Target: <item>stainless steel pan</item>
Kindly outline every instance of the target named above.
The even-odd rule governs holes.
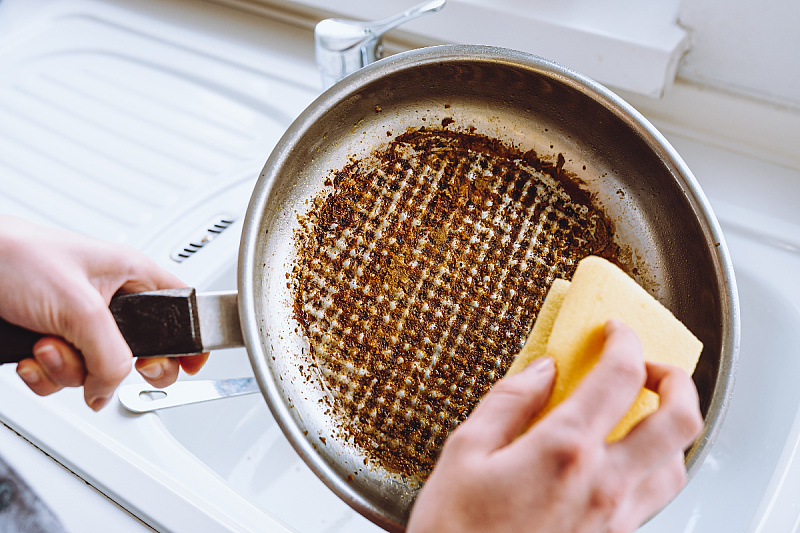
[[[739,338],[739,309],[733,271],[720,228],[703,193],[684,162],[658,131],[624,101],[593,81],[549,61],[523,53],[480,46],[442,46],[402,53],[365,68],[329,89],[296,119],[271,154],[255,187],[245,219],[240,250],[238,278],[238,305],[241,330],[260,389],[280,426],[301,457],[332,490],[363,515],[388,530],[402,531],[419,487],[414,482],[379,468],[364,468],[364,456],[341,437],[323,399],[326,393],[299,370],[299,356],[306,351],[306,341],[298,332],[286,279],[296,255],[293,238],[299,216],[311,209],[309,200],[324,191],[331,170],[342,168],[352,156],[364,156],[387,140],[387,131],[399,132],[448,120],[547,157],[564,156],[564,169],[579,178],[615,225],[616,242],[627,252],[627,266],[641,284],[647,288],[701,339],[705,346],[695,376],[706,422],[702,437],[687,454],[687,472],[694,475],[714,440],[731,396]]]

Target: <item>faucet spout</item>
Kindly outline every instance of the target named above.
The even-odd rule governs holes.
[[[427,0],[401,13],[379,20],[369,22],[334,18],[322,20],[315,26],[315,52],[316,60],[322,76],[323,86],[325,90],[344,77],[367,65],[376,61],[382,57],[382,36],[390,30],[408,21],[423,15],[439,11],[445,4],[447,0]]]

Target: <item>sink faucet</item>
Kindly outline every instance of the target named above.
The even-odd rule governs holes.
[[[399,25],[422,15],[439,11],[447,0],[428,0],[396,15],[377,21],[367,22],[332,18],[323,20],[315,26],[315,54],[317,64],[321,72],[324,90],[328,88],[338,81],[362,67],[374,62],[382,57],[382,38],[383,34]]]

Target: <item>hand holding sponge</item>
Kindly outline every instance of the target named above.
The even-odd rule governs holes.
[[[560,279],[555,280],[547,296],[525,345],[509,369],[507,375],[520,371],[536,358],[546,355],[555,358],[558,374],[550,400],[534,421],[543,417],[572,392],[597,361],[604,344],[604,326],[607,321],[613,319],[622,321],[635,331],[641,343],[645,360],[676,365],[692,375],[702,350],[702,343],[667,309],[656,300],[623,271],[608,261],[591,255],[580,262],[571,282]],[[607,437],[608,442],[620,439],[640,420],[658,408],[658,395],[643,388],[632,407]]]

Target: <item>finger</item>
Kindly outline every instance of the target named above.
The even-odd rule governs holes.
[[[132,359],[130,349],[120,333],[108,308],[109,299],[117,292],[138,292],[185,286],[178,278],[160,267],[146,255],[126,246],[118,245],[101,256],[108,260],[105,265],[91,264],[86,266],[102,274],[93,278],[93,284],[103,303],[100,309],[97,301],[87,310],[77,316],[84,315],[83,324],[93,324],[91,328],[72,325],[73,335],[67,335],[81,351],[86,362],[87,376],[85,383],[85,395],[87,403],[95,410],[99,410],[109,399],[120,382],[130,372]],[[147,365],[151,375],[159,377],[145,379],[155,386],[167,386],[176,380],[179,369],[179,362],[160,358],[150,364],[160,363],[160,367]],[[116,276],[104,276],[105,272],[121,273]]]
[[[46,375],[34,358],[26,358],[19,362],[16,370],[19,376],[28,387],[36,394],[42,396],[47,396],[62,389],[62,386],[51,381]]]
[[[84,396],[87,404],[96,411],[102,408],[108,401],[119,384],[131,371],[132,357],[130,349],[122,336],[106,303],[99,293],[90,290],[80,289],[84,299],[75,299],[68,316],[62,319],[65,326],[64,337],[70,339],[75,348],[83,355],[87,374],[84,383]]]
[[[136,249],[125,245],[102,243],[103,249],[102,253],[88,254],[84,257],[86,271],[93,272],[92,279],[93,283],[97,289],[105,298],[110,299],[115,293],[133,293],[172,288],[177,288],[187,286],[181,280],[166,270],[160,267],[150,258]],[[104,262],[98,262],[99,257]]]
[[[670,365],[650,362],[646,364],[647,372],[647,387],[659,394],[659,408],[636,425],[627,436],[610,447],[609,452],[620,456],[620,461],[624,461],[627,467],[644,475],[656,464],[677,453],[682,453],[699,435],[704,424],[700,410],[697,390],[690,376],[683,370]]]
[[[136,360],[134,367],[144,378],[150,384],[159,388],[163,388],[170,385],[175,382],[178,376],[180,368],[178,358],[156,357],[141,357]]]
[[[83,357],[68,344],[60,338],[46,337],[37,342],[33,348],[33,356],[48,379],[61,387],[77,387],[83,385],[86,375]]]
[[[622,502],[611,521],[609,531],[634,531],[646,521],[657,513],[672,501],[686,484],[687,477],[683,453],[677,453],[668,460],[664,462],[630,491],[629,497]]]
[[[106,287],[101,286],[106,278],[100,277],[95,283],[99,292],[108,300],[116,293],[133,293],[187,286],[180,279],[160,267],[151,259],[137,250],[120,244],[116,253],[109,254],[111,265],[106,265],[105,269],[101,270],[125,273],[121,279],[109,280]],[[156,387],[163,388],[175,382],[179,373],[180,365],[177,358],[156,357],[139,359],[136,363],[136,368],[148,383]],[[123,378],[130,370],[130,350],[125,343],[127,359],[123,356],[121,347],[117,350],[118,355],[115,359],[118,367],[111,366],[111,374],[98,372],[99,389],[112,392]],[[109,331],[107,335],[117,337]]]
[[[468,440],[471,446],[485,452],[496,450],[508,444],[524,431],[535,415],[543,408],[550,396],[555,376],[555,366],[552,358],[542,357],[533,362],[521,372],[500,380],[494,385],[464,423],[458,428],[459,438]]]
[[[646,372],[640,343],[634,331],[619,321],[610,320],[604,327],[605,340],[598,361],[568,398],[555,408],[551,416],[559,418],[568,418],[582,427],[587,435],[604,439],[631,407],[645,383]]]
[[[178,357],[176,358],[156,357],[140,358],[136,361],[135,366],[136,370],[144,377],[147,382],[154,386],[161,388],[168,386],[176,381],[181,367],[189,374],[192,375],[198,372],[206,362],[209,354],[204,353],[199,355]]]
[[[193,375],[200,371],[207,361],[209,356],[208,352],[197,355],[180,357],[179,360],[180,365],[183,370],[190,375]]]

